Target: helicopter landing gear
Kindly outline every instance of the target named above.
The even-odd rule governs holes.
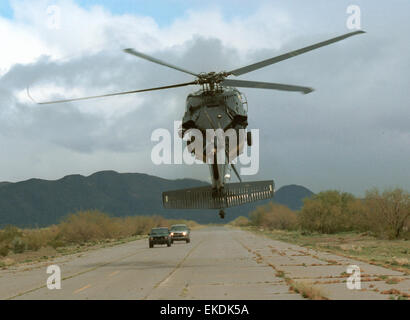
[[[220,218],[223,219],[225,218],[225,214],[224,210],[220,210],[219,213]]]

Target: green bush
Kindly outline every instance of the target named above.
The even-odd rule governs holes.
[[[313,231],[330,234],[333,233],[351,230],[355,228],[355,222],[357,219],[357,208],[359,204],[356,198],[352,194],[330,190],[314,195],[312,198],[304,200],[304,204],[298,218],[299,224],[302,229],[309,231]]]
[[[377,189],[370,190],[366,194],[365,203],[367,210],[363,216],[362,223],[362,228],[369,230],[381,237],[392,239],[403,238],[410,239],[410,193],[398,188],[394,189],[386,190],[382,193]]]

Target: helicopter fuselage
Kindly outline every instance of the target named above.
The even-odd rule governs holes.
[[[221,129],[225,132],[229,129],[234,129],[239,137],[239,129],[247,129],[247,104],[246,97],[239,91],[235,88],[227,87],[218,87],[213,90],[205,90],[203,89],[189,95],[186,100],[186,107],[184,116],[182,122],[182,137],[191,129],[198,129],[202,134],[204,143],[202,155],[198,158],[204,162],[208,162],[209,157],[206,153],[206,143],[210,143],[206,139],[206,132],[208,129],[215,130]],[[213,153],[214,161],[209,166],[213,187],[216,193],[222,190],[226,180],[230,178],[228,156],[224,163],[217,163],[216,158],[216,152]],[[226,150],[230,153],[234,152],[237,157],[243,150],[243,144],[238,141],[235,150],[229,150],[229,146],[228,141],[224,141]],[[216,146],[217,141],[212,141]]]

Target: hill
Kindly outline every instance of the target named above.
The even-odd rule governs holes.
[[[179,218],[190,219],[203,223],[221,222],[215,210],[171,210],[162,208],[162,192],[165,191],[206,185],[206,183],[198,180],[188,179],[169,180],[141,173],[119,173],[112,171],[101,171],[86,177],[81,175],[70,175],[55,181],[35,179],[14,183],[0,183],[0,227],[10,224],[22,227],[45,226],[60,222],[65,216],[78,210],[97,209],[115,216],[146,215],[160,214],[167,218]],[[278,190],[275,197],[275,201],[289,206],[290,208],[297,209],[301,207],[301,199],[312,194],[308,189],[298,186],[286,186]],[[252,209],[268,201],[262,201],[239,207],[227,209],[227,221],[242,215],[247,216]]]
[[[288,185],[282,187],[276,191],[275,196],[275,202],[288,206],[291,210],[300,210],[303,205],[303,198],[310,198],[314,193],[308,189],[302,186],[296,185]]]

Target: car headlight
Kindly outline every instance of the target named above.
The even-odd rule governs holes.
[[[169,234],[172,236],[175,234],[172,232]]]
[[[187,233],[185,232],[183,232],[184,237]]]

